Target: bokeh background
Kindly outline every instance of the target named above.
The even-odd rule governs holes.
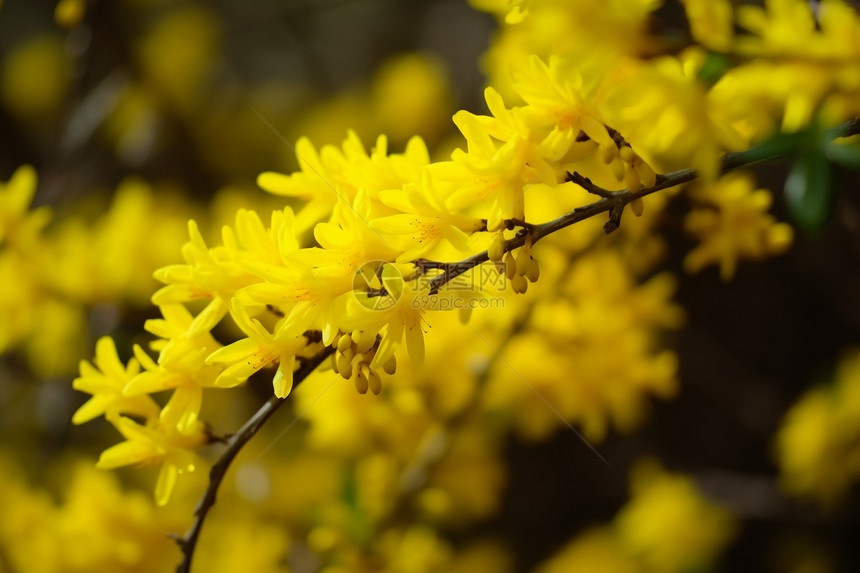
[[[97,454],[117,440],[107,423],[72,426],[71,416],[87,397],[71,389],[80,359],[90,360],[98,337],[112,334],[124,359],[134,343],[148,340],[142,322],[160,316],[148,299],[157,287],[152,270],[178,260],[191,216],[213,240],[241,206],[265,212],[286,203],[255,186],[258,173],[298,169],[292,144],[305,135],[318,147],[340,143],[351,128],[368,147],[384,132],[391,150],[401,151],[411,135],[422,135],[435,158],[445,158],[461,141],[450,118],[460,108],[485,113],[482,90],[488,80],[481,59],[497,32],[498,20],[460,0],[201,1],[127,0],[72,2],[5,0],[0,9],[0,181],[8,181],[22,164],[34,167],[39,179],[29,212],[52,212],[41,244],[19,246],[37,269],[4,258],[0,270],[0,572],[108,570],[165,571],[179,560],[164,531],[184,532],[206,472],[190,483],[166,509],[151,502],[152,472],[92,470]],[[611,431],[598,446],[607,466],[564,426],[527,439],[515,432],[456,430],[456,416],[445,418],[451,442],[429,481],[392,503],[385,484],[398,481],[383,444],[338,448],[311,437],[312,395],[287,406],[252,444],[232,488],[223,495],[199,549],[197,571],[537,571],[565,570],[565,546],[598,571],[851,571],[860,569],[860,497],[850,478],[838,500],[824,503],[791,495],[781,487],[777,435],[788,411],[812,388],[860,378],[858,367],[839,366],[860,338],[860,203],[857,174],[835,167],[836,199],[829,222],[814,234],[798,233],[788,254],[741,266],[731,282],[722,281],[716,268],[685,274],[682,261],[694,243],[683,233],[684,201],[671,200],[659,223],[667,248],[659,269],[678,278],[673,301],[685,309],[685,324],[660,339],[679,359],[677,396],[649,401],[647,422],[624,436]],[[672,509],[705,515],[701,562],[683,562],[683,568],[623,564],[603,528],[665,531],[683,538]],[[239,426],[271,392],[264,382],[213,400],[210,412],[225,433]],[[375,508],[383,549],[368,553],[355,498]],[[682,5],[668,1],[655,15],[655,30],[684,29]],[[857,433],[833,449],[832,465],[859,468]],[[756,169],[759,186],[780,190],[790,165],[779,162]],[[400,449],[430,447],[428,433],[401,436]],[[798,433],[813,441],[828,431],[817,417]],[[460,376],[437,364],[428,380]],[[790,219],[778,193],[773,210],[779,220]],[[645,501],[641,484],[664,480]]]

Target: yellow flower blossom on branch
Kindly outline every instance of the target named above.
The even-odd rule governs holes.
[[[194,471],[200,463],[193,451],[208,442],[208,437],[201,422],[197,422],[194,426],[183,432],[175,427],[160,423],[152,427],[144,426],[127,417],[120,417],[115,425],[126,440],[105,450],[100,456],[96,466],[103,469],[112,469],[126,465],[143,466],[162,464],[155,489],[155,498],[158,505],[165,505],[169,500],[179,474]]]
[[[131,359],[126,367],[119,359],[114,342],[110,337],[103,337],[96,343],[96,356],[91,364],[85,360],[80,363],[80,376],[73,381],[74,389],[93,395],[90,399],[76,411],[72,419],[74,424],[81,424],[103,415],[109,420],[117,422],[122,414],[143,417],[148,420],[156,418],[160,410],[156,402],[148,395],[127,396],[124,391],[128,383],[138,374],[140,367],[136,359]]]

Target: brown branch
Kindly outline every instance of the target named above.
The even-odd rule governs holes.
[[[632,201],[662,190],[692,181],[698,177],[698,173],[692,168],[686,168],[663,175],[658,175],[655,185],[649,188],[641,187],[635,191],[626,190],[610,191],[596,185],[587,178],[578,173],[568,173],[567,179],[581,186],[590,193],[600,196],[599,200],[578,208],[554,220],[541,224],[531,224],[528,233],[520,234],[505,242],[504,252],[511,251],[524,245],[529,237],[533,245],[542,238],[566,227],[604,212],[610,212],[610,218],[604,227],[605,233],[610,233],[619,227],[624,207]],[[742,152],[727,153],[722,158],[720,164],[720,172],[724,173],[740,167],[749,166],[791,155],[796,151],[796,145],[776,149],[766,143]],[[459,275],[489,259],[487,250],[455,263],[450,263],[444,267],[444,272],[429,281],[431,295],[436,294],[441,287]],[[860,117],[844,123],[827,131],[826,135],[829,140],[860,134]],[[802,138],[802,134],[798,134],[798,139]]]
[[[190,573],[192,559],[203,524],[210,510],[214,506],[218,489],[232,462],[242,448],[258,431],[271,416],[287,400],[272,396],[260,408],[238,431],[226,440],[227,447],[210,470],[210,480],[206,490],[201,497],[194,512],[195,519],[190,528],[183,536],[172,536],[179,546],[183,554],[182,560],[176,569],[177,573]],[[333,347],[327,347],[302,364],[294,374],[293,389],[306,379],[321,363],[333,353]]]

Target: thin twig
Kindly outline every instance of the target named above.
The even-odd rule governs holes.
[[[182,536],[173,536],[183,553],[182,560],[176,569],[177,573],[190,573],[192,559],[203,524],[210,510],[214,506],[218,489],[232,462],[242,448],[258,431],[271,416],[287,400],[272,396],[260,408],[238,431],[227,439],[227,447],[211,468],[209,484],[200,499],[194,513],[195,518],[189,530]],[[335,349],[327,347],[308,360],[293,374],[293,389],[306,379]]]
[[[504,243],[504,252],[511,251],[524,245],[528,238],[534,244],[540,239],[561,229],[604,212],[610,212],[610,219],[603,228],[608,234],[618,228],[624,207],[632,201],[662,190],[695,180],[699,175],[693,168],[686,168],[663,175],[658,175],[655,185],[649,188],[640,187],[637,191],[626,190],[610,191],[596,185],[587,178],[575,172],[568,175],[568,181],[572,181],[581,186],[590,193],[600,196],[599,200],[574,210],[546,223],[530,225],[530,233],[518,235]],[[797,145],[789,145],[779,150],[770,145],[764,144],[742,152],[728,153],[722,157],[720,164],[720,172],[724,173],[740,167],[748,166],[785,157],[796,152]],[[437,294],[441,287],[459,275],[476,266],[489,260],[487,250],[446,266],[444,272],[429,281],[431,295]],[[860,134],[860,117],[844,123],[825,132],[828,140]],[[799,133],[798,140],[803,136]]]

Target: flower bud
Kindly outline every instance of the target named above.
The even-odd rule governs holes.
[[[609,164],[613,162],[618,154],[618,147],[613,143],[608,143],[610,144],[600,145],[601,159],[604,164]]]
[[[512,279],[516,272],[516,264],[513,255],[509,252],[507,252],[504,258],[505,268],[505,273],[508,279]]]
[[[336,359],[336,368],[337,372],[339,372],[341,376],[348,379],[352,376],[352,366],[349,358],[345,355],[341,353],[338,353],[335,355]]]
[[[527,271],[525,275],[530,282],[534,283],[539,279],[540,273],[540,268],[538,263],[536,259],[532,258],[530,261]]]
[[[352,338],[348,335],[344,334],[338,339],[337,344],[337,351],[341,353],[345,352],[349,348],[350,348],[352,344]]]
[[[624,181],[625,186],[629,191],[634,192],[638,190],[640,186],[640,179],[636,171],[633,167],[628,165],[625,172]]]
[[[376,333],[369,331],[353,331],[352,336],[352,340],[355,345],[355,353],[365,353],[371,348],[372,348],[376,341]]]
[[[624,145],[619,149],[619,154],[622,160],[628,164],[632,164],[638,157],[629,145]]]
[[[358,371],[357,375],[353,377],[353,381],[356,389],[359,394],[366,394],[369,386],[369,381],[366,375],[362,372]]]
[[[381,377],[374,371],[370,369],[368,378],[369,388],[374,395],[378,395],[380,393],[382,386]]]
[[[634,163],[634,168],[639,176],[642,185],[646,188],[652,188],[656,183],[656,174],[649,164],[641,160]]]
[[[530,247],[527,242],[526,245],[521,249],[516,258],[516,274],[521,275],[525,275],[529,266],[531,258],[530,251]]]
[[[511,284],[514,292],[519,294],[523,294],[527,291],[528,285],[528,281],[523,275],[515,274],[511,280]]]

